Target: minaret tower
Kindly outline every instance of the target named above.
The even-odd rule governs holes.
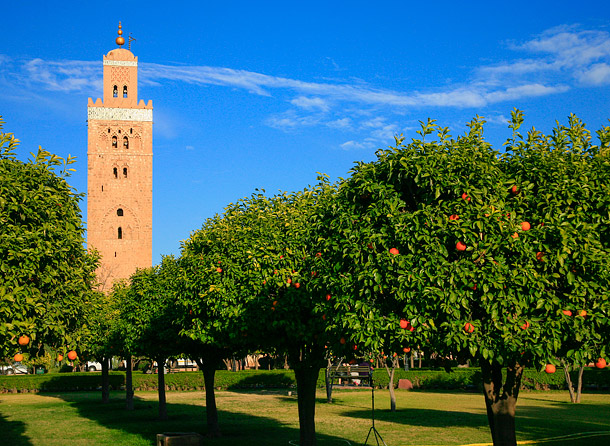
[[[116,42],[118,46],[103,57],[103,99],[88,100],[88,168],[87,237],[89,249],[96,249],[101,255],[101,265],[97,272],[101,290],[108,292],[114,281],[128,277],[138,268],[150,267],[152,263],[152,99],[146,105],[142,99],[138,104],[137,59],[129,50],[122,48],[125,42],[120,22]]]

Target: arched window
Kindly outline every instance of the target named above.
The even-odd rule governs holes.
[[[114,85],[113,88],[113,97],[116,98],[118,97],[118,89],[117,85]]]
[[[113,170],[113,174],[115,179],[119,178],[118,177],[118,171],[117,167],[114,167]]]
[[[127,178],[127,167],[124,167],[123,170],[123,177],[126,178]]]
[[[123,232],[121,227],[118,227],[117,236],[118,234],[118,239],[122,239],[123,237]]]
[[[127,149],[129,148],[129,144],[128,137],[126,136],[124,136],[123,140],[123,144],[126,150]]]
[[[122,217],[124,215],[123,210],[122,208],[118,208],[117,211],[117,216]]]
[[[127,98],[128,97],[128,93],[127,86],[123,86],[123,98]]]
[[[117,148],[118,143],[117,142],[117,138],[118,137],[114,136],[112,138],[112,146],[113,148]]]

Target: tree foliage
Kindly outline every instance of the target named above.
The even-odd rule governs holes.
[[[445,356],[479,361],[486,379],[486,400],[494,442],[511,445],[514,439],[514,408],[523,366],[557,362],[556,357],[565,354],[581,363],[606,354],[608,318],[610,314],[609,283],[607,154],[600,146],[593,146],[579,121],[571,117],[569,127],[559,127],[550,138],[532,130],[524,140],[517,131],[524,117],[515,110],[510,124],[514,131],[506,154],[493,149],[483,138],[483,120],[477,117],[469,125],[469,132],[455,139],[432,121],[422,123],[421,138],[406,144],[402,137],[396,139],[396,147],[378,151],[376,162],[356,164],[349,178],[341,183],[331,209],[320,218],[319,230],[336,273],[324,278],[334,299],[332,325],[327,328],[346,342],[368,351],[412,346]],[[608,142],[608,128],[599,133],[603,145]],[[502,380],[501,368],[509,370],[506,381]],[[564,315],[565,309],[571,309],[577,317]],[[434,132],[438,140],[425,141]]]
[[[19,349],[34,354],[43,351],[43,343],[59,349],[77,347],[78,339],[74,332],[83,322],[84,311],[92,297],[91,291],[97,259],[95,255],[88,254],[84,247],[84,230],[79,207],[80,195],[75,193],[66,180],[72,170],[69,166],[76,160],[70,157],[64,160],[41,149],[26,162],[18,161],[15,152],[18,142],[12,134],[3,132],[0,119],[0,319],[1,356],[14,355]],[[31,341],[26,347],[18,346],[18,338],[21,334],[30,337]]]

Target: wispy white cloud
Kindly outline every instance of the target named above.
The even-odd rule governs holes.
[[[295,106],[308,110],[313,110],[328,111],[330,107],[326,100],[318,97],[311,98],[309,97],[300,96],[290,101]]]
[[[563,26],[550,29],[544,32],[537,37],[516,47],[518,49],[522,49],[534,52],[546,53],[562,66],[580,66],[588,64],[610,56],[610,35],[606,31],[588,30],[579,30],[575,27],[569,27]]]
[[[599,63],[591,66],[586,69],[579,75],[579,79],[583,84],[593,86],[610,85],[610,65],[606,63]]]
[[[358,141],[350,140],[345,142],[340,145],[340,148],[344,150],[355,150],[370,149],[375,147],[375,143],[369,139],[365,139],[364,141]]]
[[[326,123],[326,126],[331,128],[340,129],[350,129],[352,126],[352,120],[348,117],[344,117],[344,118],[333,120]]]

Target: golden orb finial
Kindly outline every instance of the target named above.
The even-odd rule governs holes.
[[[122,36],[123,33],[121,23],[119,20],[118,31],[118,37],[116,38],[116,42],[118,46],[122,46],[125,42],[125,40]]]

